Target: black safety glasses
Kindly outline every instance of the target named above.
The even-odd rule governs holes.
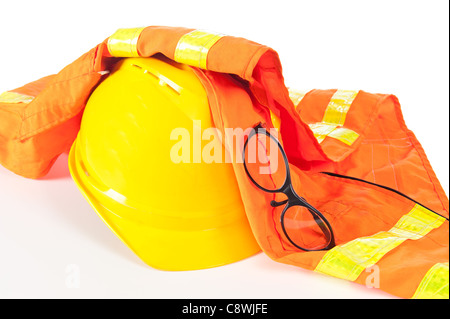
[[[259,124],[250,132],[243,148],[243,161],[245,170],[249,178],[255,186],[264,191],[270,193],[283,193],[288,199],[278,202],[272,199],[271,206],[274,207],[285,206],[280,216],[280,222],[282,230],[287,240],[298,249],[305,251],[316,251],[332,249],[335,245],[335,240],[331,225],[321,212],[312,206],[303,198],[298,195],[295,191],[292,184],[288,160],[284,150],[279,141],[263,127]]]

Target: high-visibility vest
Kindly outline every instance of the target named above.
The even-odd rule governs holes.
[[[272,200],[284,200],[282,195],[262,192],[250,182],[241,163],[233,163],[248,218],[255,236],[263,251],[274,260],[378,288],[403,298],[449,298],[449,202],[416,137],[405,125],[397,98],[391,95],[373,94],[358,90],[316,90],[300,92],[285,87],[278,55],[273,49],[244,39],[191,29],[164,27],[121,29],[58,73],[0,95],[0,163],[17,174],[35,179],[46,174],[58,156],[69,149],[77,134],[85,104],[92,91],[120,58],[136,56],[146,57],[161,53],[173,60],[191,65],[207,91],[214,123],[223,133],[226,128],[248,128],[262,122],[268,127],[279,127],[280,139],[288,157],[294,186],[298,193],[324,214],[333,226],[336,246],[330,250],[306,252],[294,247],[283,235],[279,221],[282,208],[270,206]]]

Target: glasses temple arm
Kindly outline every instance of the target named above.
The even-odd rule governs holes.
[[[271,201],[270,204],[272,207],[278,207],[284,205],[288,202],[288,199],[284,200],[280,202],[278,202],[274,200]]]

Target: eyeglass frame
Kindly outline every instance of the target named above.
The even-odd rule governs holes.
[[[265,192],[272,193],[283,193],[288,199],[278,202],[273,200],[269,203],[273,207],[285,206],[280,216],[280,221],[281,227],[285,236],[292,245],[301,250],[306,251],[319,251],[328,250],[336,246],[333,230],[331,225],[324,215],[318,210],[307,202],[304,198],[298,195],[295,191],[293,187],[288,159],[286,154],[279,140],[276,138],[259,123],[252,130],[248,135],[247,139],[244,144],[242,153],[245,172],[254,185]],[[258,184],[251,175],[247,167],[245,156],[249,140],[255,135],[260,134],[259,130],[264,130],[264,133],[277,143],[277,145],[283,157],[286,169],[286,175],[284,183],[280,188],[273,190],[267,189]],[[328,244],[324,247],[319,249],[309,249],[301,246],[295,243],[288,234],[285,225],[284,217],[288,209],[295,206],[299,206],[307,208],[309,213],[312,215],[316,223],[320,228],[328,240]]]

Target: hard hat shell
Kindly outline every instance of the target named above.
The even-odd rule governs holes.
[[[175,163],[171,157],[172,148],[179,140],[173,140],[174,129],[180,128],[192,137],[200,132],[196,124],[201,122],[202,129],[212,127],[208,98],[202,84],[189,66],[159,56],[148,58],[126,58],[117,63],[111,73],[91,94],[85,109],[79,134],[70,152],[69,165],[72,176],[80,190],[102,219],[119,238],[146,263],[155,268],[167,270],[188,270],[208,268],[232,263],[257,253],[260,249],[254,238],[246,216],[234,172],[231,163],[216,163],[194,162],[192,153],[195,141],[190,142],[190,162]],[[201,148],[212,141],[201,141]]]

